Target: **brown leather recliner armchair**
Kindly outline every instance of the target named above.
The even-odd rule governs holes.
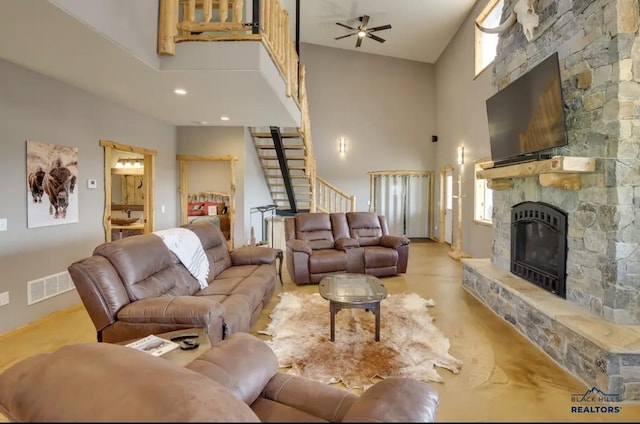
[[[372,212],[316,213],[299,213],[292,217],[285,218],[285,229],[287,265],[290,276],[296,284],[315,284],[328,275],[339,273],[360,273],[378,276],[390,276],[406,272],[409,252],[409,239],[402,235],[389,235],[385,217]]]
[[[101,343],[88,343],[65,346],[52,353],[44,353],[25,359],[0,374],[0,410],[10,421],[29,422],[240,422],[433,422],[437,413],[439,394],[428,384],[412,378],[389,378],[375,384],[359,395],[344,389],[278,371],[277,358],[265,342],[254,336],[244,333],[236,333],[209,350],[184,368],[174,363],[125,346]]]

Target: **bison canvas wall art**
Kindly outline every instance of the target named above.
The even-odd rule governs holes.
[[[78,171],[78,149],[74,147],[27,141],[27,164],[26,168],[28,228],[32,228],[73,223],[77,223],[79,215],[78,208],[78,197],[76,186]]]

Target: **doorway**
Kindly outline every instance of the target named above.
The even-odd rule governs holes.
[[[232,155],[210,156],[184,155],[177,155],[180,172],[180,190],[181,224],[185,224],[199,220],[207,220],[218,226],[225,236],[230,249],[234,248],[235,198],[235,189],[236,185],[235,178],[237,157]],[[209,210],[208,206],[212,206],[214,210]]]
[[[452,245],[453,227],[453,165],[447,165],[441,170],[440,175],[440,241]]]
[[[115,239],[137,234],[144,234],[152,232],[154,227],[154,162],[156,151],[140,147],[132,146],[106,140],[100,140],[99,143],[104,149],[105,206],[103,218],[103,223],[105,231],[105,241],[109,242]]]

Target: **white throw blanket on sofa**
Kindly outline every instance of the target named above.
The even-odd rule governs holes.
[[[170,251],[174,253],[182,263],[198,281],[202,290],[208,287],[207,279],[209,272],[209,263],[199,238],[193,231],[185,228],[172,228],[164,230],[154,231],[154,234],[158,235],[163,241]]]

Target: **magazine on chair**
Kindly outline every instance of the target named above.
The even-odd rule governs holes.
[[[154,335],[150,335],[134,342],[125,345],[125,346],[139,350],[140,350],[155,356],[160,356],[166,353],[178,348],[180,344],[159,337]]]

